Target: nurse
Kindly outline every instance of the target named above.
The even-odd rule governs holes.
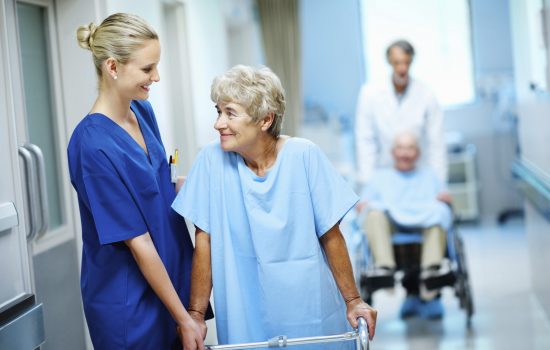
[[[257,69],[245,66],[236,66],[214,80],[210,94],[218,115],[214,126],[221,138],[202,149],[172,207],[196,225],[194,262],[192,291],[197,297],[189,306],[194,310],[205,313],[213,284],[218,340],[220,344],[262,341],[280,335],[297,337],[338,334],[357,326],[357,318],[361,316],[368,322],[370,335],[374,335],[377,311],[362,301],[356,288],[346,246],[338,224],[359,199],[315,144],[305,139],[280,135],[285,107],[284,91],[278,77],[268,68]],[[345,348],[353,344],[333,343],[330,348]]]
[[[119,13],[108,17],[97,27],[93,23],[77,28],[77,38],[80,46],[91,51],[99,82],[98,95],[90,111],[74,130],[68,146],[68,156],[71,181],[78,195],[83,239],[81,286],[84,309],[94,349],[182,349],[204,349],[203,340],[206,330],[201,323],[195,322],[186,310],[190,296],[190,275],[193,247],[183,218],[171,210],[170,206],[176,194],[172,183],[165,152],[151,105],[147,101],[151,84],[159,81],[158,65],[160,57],[159,40],[154,30],[140,18],[134,15]]]

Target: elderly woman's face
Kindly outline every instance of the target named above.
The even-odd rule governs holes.
[[[253,147],[262,133],[261,126],[253,121],[252,117],[248,115],[244,107],[240,104],[231,102],[227,103],[222,102],[218,102],[216,108],[218,115],[214,127],[220,134],[220,142],[221,146],[224,151],[231,151],[239,153],[243,152]]]

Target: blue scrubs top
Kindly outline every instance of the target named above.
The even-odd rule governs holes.
[[[222,150],[218,141],[206,146],[199,155],[182,189],[176,198],[173,208],[211,236],[211,254],[217,335],[220,344],[262,341],[280,335],[299,337],[338,334],[349,330],[344,302],[336,285],[318,239],[343,218],[359,199],[345,181],[335,170],[319,148],[306,139],[290,138],[284,144],[275,163],[265,177],[259,177],[248,168],[239,154]],[[342,343],[330,343],[329,349],[349,348]],[[311,349],[324,348],[315,344]]]
[[[170,206],[176,195],[171,179],[165,151],[151,105],[146,101],[133,101],[131,107],[136,116],[148,150],[148,155],[128,133],[108,117],[98,113],[88,115],[80,122],[74,131],[68,146],[68,158],[71,181],[77,192],[82,226],[83,246],[81,277],[81,286],[84,309],[94,349],[168,349],[177,342],[176,325],[169,313],[143,276],[129,249],[123,241],[149,232],[162,261],[183,304],[187,307],[189,302],[190,276],[193,247],[183,218],[173,211]]]

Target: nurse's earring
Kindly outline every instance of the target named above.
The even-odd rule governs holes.
[[[110,75],[113,80],[117,80],[117,61],[112,57],[108,57],[103,63],[103,69],[104,67],[106,73]]]

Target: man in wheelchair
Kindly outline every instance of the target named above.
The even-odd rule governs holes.
[[[397,135],[393,143],[392,152],[395,167],[377,170],[366,185],[358,209],[363,215],[362,229],[366,234],[369,247],[375,267],[370,269],[369,282],[374,289],[394,286],[394,274],[398,268],[405,272],[402,283],[407,291],[407,296],[401,308],[400,314],[402,318],[420,315],[434,320],[443,317],[443,308],[440,298],[441,278],[447,273],[443,271],[442,263],[446,253],[446,238],[452,222],[452,212],[450,208],[451,198],[442,182],[429,167],[416,166],[420,153],[417,137],[412,132],[402,132]],[[406,263],[410,266],[399,266],[395,259],[401,255],[394,253],[395,234],[410,231],[422,232],[422,239],[420,253],[420,263],[412,267],[410,258]]]

